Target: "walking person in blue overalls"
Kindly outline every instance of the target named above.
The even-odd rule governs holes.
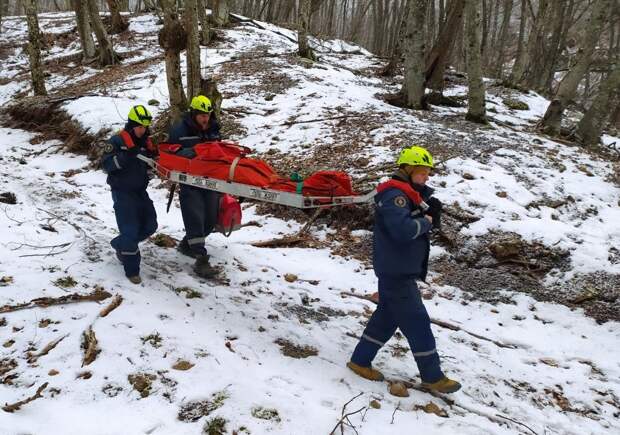
[[[153,203],[149,197],[146,189],[149,181],[148,166],[138,158],[138,154],[143,154],[151,158],[156,151],[149,138],[149,128],[152,118],[148,110],[142,105],[138,105],[131,108],[128,115],[128,120],[123,130],[111,137],[104,150],[101,163],[103,168],[108,174],[107,181],[111,188],[115,214],[120,234],[111,241],[111,245],[115,249],[117,258],[123,265],[126,276],[133,284],[141,284],[140,269],[141,255],[137,244],[154,234],[157,228],[157,218]]]
[[[461,388],[459,383],[446,377],[442,371],[429,318],[415,280],[426,280],[430,247],[429,232],[433,227],[440,227],[441,202],[431,196],[433,192],[426,184],[433,166],[432,156],[425,148],[413,146],[402,151],[397,162],[399,167],[392,179],[377,186],[378,193],[375,197],[375,211],[373,265],[378,279],[379,301],[377,308],[371,317],[347,365],[355,373],[367,379],[379,381],[384,379],[383,374],[372,367],[372,362],[380,348],[390,339],[398,327],[408,341],[425,388],[442,393],[453,393]],[[418,208],[421,198],[430,206],[425,212]]]
[[[196,259],[194,270],[199,277],[210,278],[217,274],[218,270],[209,264],[209,257],[205,245],[206,238],[213,230],[216,224],[219,207],[220,193],[184,184],[181,183],[179,196],[181,211],[185,229],[185,234],[177,249],[183,254]],[[168,142],[174,144],[180,144],[182,148],[177,154],[192,158],[195,154],[192,148],[197,144],[220,139],[220,127],[209,98],[199,94],[191,100],[189,111],[184,114],[181,120],[171,127],[168,136]]]

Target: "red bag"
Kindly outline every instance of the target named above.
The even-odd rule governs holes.
[[[320,171],[313,174],[304,180],[302,191],[305,196],[350,196],[355,194],[352,188],[350,178],[346,173],[337,171]]]
[[[218,220],[214,230],[222,233],[227,237],[235,230],[240,229],[242,214],[240,204],[235,198],[227,194],[223,194],[220,200],[218,215]]]
[[[305,196],[322,196],[326,197],[341,196],[349,196],[356,195],[352,188],[350,178],[346,173],[337,171],[320,171],[311,175],[302,182],[297,182],[285,180],[280,180],[269,186],[270,188],[294,193],[301,193]]]

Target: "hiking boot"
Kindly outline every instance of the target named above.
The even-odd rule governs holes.
[[[214,276],[218,273],[218,270],[209,264],[209,255],[204,255],[206,256],[201,256],[197,258],[193,268],[194,272],[199,276],[203,278],[210,278]]]
[[[438,381],[434,383],[422,383],[422,387],[428,390],[441,393],[453,393],[457,391],[461,388],[461,384],[458,382],[450,379],[444,376],[443,378]]]
[[[381,372],[371,367],[367,367],[361,366],[350,361],[347,363],[347,367],[360,376],[366,379],[374,381],[383,381],[384,377]]]
[[[182,254],[189,257],[194,258],[198,258],[197,254],[193,251],[191,249],[188,243],[186,238],[183,238],[181,242],[177,245],[177,250]]]
[[[141,277],[138,275],[134,275],[136,276],[127,276],[128,280],[134,284],[140,284],[142,281]]]

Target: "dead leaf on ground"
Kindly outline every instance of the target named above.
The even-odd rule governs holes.
[[[446,418],[449,417],[448,413],[433,402],[431,400],[429,403],[423,406],[419,405],[415,405],[414,408],[417,410],[421,410],[429,414],[434,414],[440,417]]]
[[[182,360],[178,360],[172,367],[173,369],[181,371],[185,371],[190,369],[195,366],[193,365],[195,364],[188,362],[190,361]]]

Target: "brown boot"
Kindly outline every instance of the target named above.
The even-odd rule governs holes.
[[[213,267],[209,263],[209,255],[197,257],[195,264],[193,268],[194,272],[199,276],[203,278],[211,278],[218,274],[218,269]]]
[[[131,276],[127,277],[129,281],[133,283],[134,284],[140,284],[142,281],[140,276],[138,275],[134,275],[136,276]]]
[[[457,391],[461,388],[461,384],[458,382],[450,379],[444,376],[443,378],[438,381],[434,383],[422,383],[422,387],[428,390],[437,392],[442,393],[453,393]]]
[[[350,361],[347,363],[347,367],[349,368],[358,375],[366,379],[374,381],[383,381],[384,377],[381,372],[371,367],[367,367],[361,366]]]

